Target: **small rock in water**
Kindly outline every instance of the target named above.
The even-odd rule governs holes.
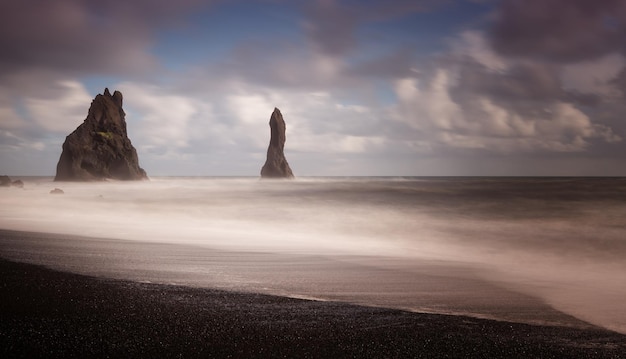
[[[4,175],[0,176],[0,186],[5,186],[7,187],[11,185],[11,181],[10,177],[6,176],[7,175]]]
[[[64,194],[64,191],[62,189],[56,188],[52,190],[51,189],[50,194]]]

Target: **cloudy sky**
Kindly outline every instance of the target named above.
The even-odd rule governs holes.
[[[286,158],[297,175],[626,175],[626,0],[370,0],[178,0],[95,1],[85,0],[20,0],[0,3],[0,175],[54,175],[64,138],[85,120],[91,99],[106,88],[123,92],[129,136],[139,153],[140,165],[151,175],[257,175],[264,162],[269,136],[268,121],[274,107],[280,108],[287,124]]]

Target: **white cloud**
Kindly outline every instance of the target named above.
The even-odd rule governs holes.
[[[345,154],[363,154],[375,152],[380,149],[385,145],[385,139],[379,136],[359,136],[331,133],[314,133],[308,131],[296,134],[290,138],[288,149],[292,151],[296,151],[304,153],[314,153],[328,155],[337,158]]]
[[[25,124],[23,119],[19,116],[12,106],[6,105],[0,107],[0,129],[10,130],[24,127]]]
[[[10,131],[2,130],[0,128],[0,148],[3,148],[13,150],[17,150],[30,149],[38,151],[43,151],[46,146],[42,141],[35,141],[24,138]]]
[[[380,146],[384,143],[384,139],[382,137],[374,136],[344,136],[338,143],[339,147],[345,152],[352,153],[365,153],[370,151],[375,148]]]
[[[59,81],[56,85],[57,90],[52,97],[42,98],[27,98],[25,101],[25,106],[32,120],[45,129],[54,132],[68,134],[83,122],[87,115],[89,105],[91,97],[85,88],[80,82],[73,80],[67,80],[63,81]]]
[[[417,129],[436,128],[444,130],[448,130],[456,127],[462,118],[462,114],[460,108],[450,97],[449,89],[452,83],[451,78],[451,73],[442,69],[438,69],[432,81],[421,88],[418,80],[414,78],[407,78],[396,81],[395,90],[398,99],[396,119],[404,122]]]
[[[305,153],[309,156],[318,156],[317,162],[331,165],[343,155],[361,154],[384,150],[390,144],[380,130],[379,120],[368,106],[341,103],[329,93],[322,91],[313,92],[302,90],[267,88],[234,80],[220,82],[220,91],[210,91],[208,98],[198,98],[168,87],[160,87],[128,82],[116,86],[123,94],[129,134],[139,152],[141,162],[165,168],[167,162],[174,166],[190,163],[201,158],[208,171],[212,168],[237,168],[238,173],[256,173],[262,165],[270,136],[268,123],[274,107],[278,107],[286,120],[287,140],[285,149],[288,160],[294,156]],[[230,163],[236,158],[238,162],[236,166]]]
[[[274,106],[270,99],[259,94],[254,95],[233,95],[228,97],[228,101],[231,109],[236,116],[240,123],[247,124],[258,124],[260,115],[272,111]]]
[[[274,107],[279,107],[282,101],[275,99],[276,95],[249,94],[240,94],[228,96],[227,101],[229,109],[236,121],[233,125],[231,132],[231,137],[241,137],[245,139],[256,148],[259,149],[266,147],[269,140],[260,134],[269,134],[269,129],[268,125],[270,116],[272,114]],[[289,124],[286,131],[290,130]],[[235,142],[233,138],[230,142]],[[283,106],[282,111],[286,110]]]
[[[458,38],[455,38],[452,42],[452,50],[454,55],[461,56],[466,56],[471,58],[478,63],[493,71],[502,71],[508,69],[508,64],[506,60],[494,52],[481,32],[470,30],[461,33]]]
[[[343,62],[339,58],[322,54],[314,54],[312,63],[310,65],[316,77],[320,78],[325,81],[328,82],[339,75],[341,73],[343,66]]]
[[[487,135],[491,135],[505,137],[518,136],[527,137],[535,135],[535,124],[533,120],[528,120],[517,114],[507,110],[495,104],[489,98],[483,97],[479,97],[477,103],[479,107],[486,115],[479,118],[484,124],[483,128],[478,128],[477,132],[484,130],[488,131]]]
[[[550,117],[537,122],[537,129],[538,133],[548,139],[553,141],[557,147],[553,149],[558,151],[581,150],[588,146],[587,139],[594,138],[601,138],[607,142],[616,142],[622,139],[612,132],[610,128],[599,124],[593,124],[589,117],[569,103],[556,103],[549,109]]]
[[[136,128],[138,133],[129,134],[129,137],[139,139],[138,143],[145,148],[159,148],[163,150],[169,150],[186,147],[197,129],[190,126],[192,119],[201,113],[209,120],[211,115],[210,110],[210,105],[191,98],[167,93],[163,88],[151,85],[137,83],[125,82],[116,86],[124,95],[124,108],[127,114],[126,120],[130,127]]]
[[[340,104],[340,103],[335,105],[335,106],[338,110],[353,111],[359,113],[361,113],[366,114],[370,112],[370,109],[368,107],[360,105],[348,105]]]
[[[239,140],[247,140],[260,150],[264,150],[267,146],[270,134],[268,124],[269,119],[274,107],[279,107],[286,123],[287,137],[286,151],[318,153],[362,153],[380,146],[382,141],[379,135],[374,133],[354,133],[363,127],[354,128],[356,124],[365,122],[371,119],[370,109],[365,106],[338,103],[330,94],[323,92],[294,91],[269,89],[251,85],[245,86],[239,83],[238,94],[227,96],[228,109],[235,122],[234,132],[247,135]]]

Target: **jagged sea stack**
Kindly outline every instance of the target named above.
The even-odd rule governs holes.
[[[103,94],[98,94],[92,102],[87,117],[81,125],[68,136],[63,144],[63,150],[58,163],[55,181],[93,181],[109,179],[124,180],[138,180],[147,179],[146,171],[139,167],[137,152],[127,135],[127,129],[125,119],[125,113],[122,108],[122,102],[123,98],[121,92],[115,91],[112,96],[107,87]]]
[[[284,155],[284,146],[286,138],[285,134],[286,128],[282,115],[279,109],[275,108],[271,116],[269,123],[271,130],[271,135],[270,142],[267,153],[267,158],[265,163],[261,170],[261,177],[266,178],[293,178],[294,176]]]

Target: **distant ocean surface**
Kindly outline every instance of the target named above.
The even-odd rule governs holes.
[[[626,334],[626,178],[506,178],[364,177],[298,178],[294,180],[261,180],[257,178],[157,177],[145,182],[56,183],[49,177],[14,177],[25,182],[25,188],[0,188],[0,229],[118,239],[135,243],[157,243],[240,253],[237,270],[228,273],[228,259],[217,259],[223,270],[218,285],[239,280],[243,284],[236,289],[264,290],[325,299],[339,299],[367,304],[436,311],[436,298],[427,304],[418,300],[433,295],[438,275],[456,286],[456,295],[463,295],[457,287],[475,280],[534,298],[559,311]],[[274,253],[293,260],[289,268],[307,268],[308,274],[278,277],[278,271],[261,277],[262,269],[247,268],[242,258],[251,253]],[[184,266],[186,273],[197,272],[209,278],[210,261],[199,263],[181,257],[167,259],[172,273]],[[364,268],[362,273],[374,273],[369,294],[360,296],[363,288],[340,291],[327,283],[368,283],[359,274],[358,268]],[[298,267],[297,258],[335,258],[341,258],[333,272],[312,260]],[[475,301],[473,307],[464,311],[450,304],[447,311],[497,317]],[[373,293],[403,291],[412,278],[411,290],[392,298],[376,299]],[[3,244],[2,256],[19,259],[28,256]],[[384,276],[391,272],[407,274],[395,283]],[[61,195],[48,194],[55,186],[66,192]],[[32,262],[46,262],[32,254],[27,259]],[[374,283],[377,274],[387,283]],[[324,273],[313,279],[311,272]]]

